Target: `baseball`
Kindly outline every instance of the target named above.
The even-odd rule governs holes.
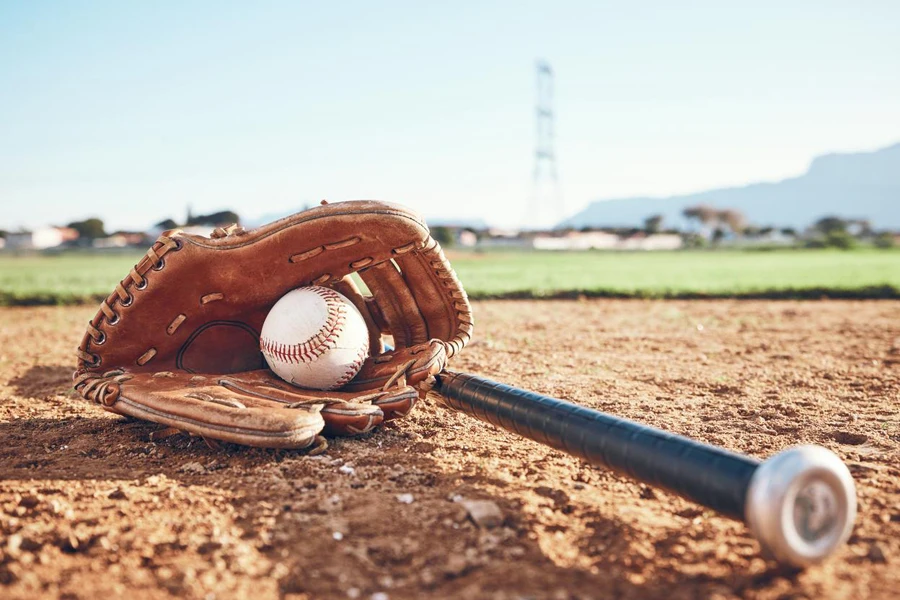
[[[343,295],[329,288],[312,286],[292,290],[279,299],[267,315],[261,331],[260,348],[270,368],[281,378],[299,387],[320,390],[332,390],[342,387],[356,375],[368,355],[369,337],[367,326],[359,310]]]

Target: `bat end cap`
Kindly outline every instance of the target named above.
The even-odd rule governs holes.
[[[831,554],[849,538],[855,520],[857,505],[855,485],[849,470],[836,454],[820,446],[804,445],[784,450],[761,464],[754,473],[749,486],[745,508],[745,519],[752,532],[761,545],[763,552],[782,562],[801,568],[820,562]]]

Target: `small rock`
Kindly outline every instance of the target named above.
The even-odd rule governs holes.
[[[332,535],[333,539],[337,541],[341,541],[344,537],[343,533],[339,531],[335,531]]]
[[[436,578],[434,573],[428,569],[424,569],[419,575],[419,579],[424,586],[429,587],[433,586],[436,582]]]
[[[456,554],[450,556],[444,569],[445,574],[452,577],[456,577],[464,573],[467,567],[467,561],[463,556]]]
[[[33,508],[39,504],[40,500],[37,496],[28,494],[22,497],[19,503],[20,506],[27,508]]]
[[[66,538],[62,541],[61,548],[64,552],[69,553],[73,553],[78,552],[81,546],[81,542],[74,532],[70,532]]]
[[[181,472],[199,474],[203,474],[207,472],[206,468],[198,462],[190,462],[183,465],[179,470]]]
[[[347,589],[347,597],[351,599],[352,600],[358,599],[360,597],[361,593],[360,589],[355,587],[354,587]]]
[[[210,553],[220,549],[222,545],[219,541],[210,540],[203,543],[197,548],[197,552],[202,555]]]
[[[887,563],[887,558],[881,545],[877,543],[872,543],[869,548],[868,554],[868,558],[874,562],[881,563]]]
[[[412,450],[419,453],[428,454],[432,453],[437,447],[434,443],[428,442],[417,442],[412,446]]]
[[[397,501],[404,504],[411,504],[414,502],[414,498],[413,494],[409,493],[402,494],[398,494],[396,497]]]
[[[0,564],[0,585],[10,585],[19,580],[19,575],[16,571],[16,565],[8,565]]]
[[[344,474],[351,475],[355,474],[355,469],[352,465],[348,464],[343,464],[345,465],[340,466],[338,470],[342,473]]]
[[[108,494],[108,498],[113,499],[127,499],[128,495],[121,488],[117,488]]]
[[[20,534],[12,534],[7,539],[7,553],[11,556],[16,556],[19,554],[23,539],[23,536]]]
[[[503,520],[503,514],[500,508],[495,502],[488,500],[467,500],[463,499],[460,502],[467,512],[468,515],[477,526],[488,529],[493,528],[501,524]]]
[[[376,592],[371,595],[370,599],[373,600],[389,600],[389,595],[383,592]]]
[[[19,546],[22,551],[30,552],[34,552],[40,549],[43,545],[42,543],[34,539],[25,536],[21,536],[21,540]]]

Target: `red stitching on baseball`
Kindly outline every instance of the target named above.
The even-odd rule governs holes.
[[[314,287],[306,288],[317,294],[326,301],[327,317],[326,322],[320,331],[306,341],[290,345],[273,341],[266,338],[260,338],[260,348],[262,352],[284,362],[289,362],[293,364],[311,362],[315,360],[327,351],[335,347],[346,320],[347,308],[339,294],[330,288]]]
[[[334,390],[341,387],[347,383],[358,373],[368,354],[368,343],[364,347],[360,348],[357,358],[348,367],[343,376],[333,385],[329,389]]]

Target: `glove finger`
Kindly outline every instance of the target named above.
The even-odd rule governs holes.
[[[331,286],[334,290],[348,298],[360,312],[366,323],[369,334],[369,354],[372,356],[381,354],[385,350],[381,335],[382,331],[380,326],[376,324],[371,311],[370,306],[354,281],[351,277],[347,276],[336,282]]]
[[[404,416],[412,409],[418,398],[418,392],[410,386],[395,386],[388,390],[361,394],[357,392],[307,390],[288,384],[266,369],[239,374],[209,377],[217,386],[212,392],[204,387],[202,391],[198,389],[195,393],[216,394],[220,400],[225,396],[244,402],[259,401],[264,406],[282,406],[288,408],[306,407],[319,411],[324,422],[324,434],[345,436],[366,433],[384,421]],[[194,382],[205,380],[202,376],[191,376]]]
[[[429,341],[428,329],[411,290],[393,262],[384,262],[359,271],[359,276],[371,290],[374,300],[385,320],[397,348],[407,348]]]
[[[387,395],[373,402],[384,414],[383,421],[388,421],[404,417],[414,408],[419,398],[419,394],[413,387],[402,388],[403,393]]]
[[[379,407],[365,400],[380,397],[383,393],[372,394],[365,396],[356,393],[310,390],[305,390],[288,384],[275,376],[269,370],[260,370],[235,375],[221,376],[217,378],[220,385],[236,395],[240,395],[278,404],[287,408],[316,407],[324,421],[325,433],[332,435],[354,435],[367,432],[382,423],[384,415]]]
[[[110,412],[147,420],[216,440],[259,447],[282,448],[304,448],[311,445],[324,426],[324,419],[320,413],[321,405],[293,406],[259,397],[237,393],[219,384],[218,379],[179,373],[135,374],[115,371],[93,379],[85,379],[78,386],[83,395],[99,402]]]
[[[346,391],[363,390],[391,387],[396,383],[400,385],[418,386],[443,370],[447,363],[447,356],[444,344],[436,339],[410,348],[399,348],[375,357],[369,357],[364,363],[360,371],[342,390]]]
[[[413,289],[413,297],[417,305],[418,312],[422,315],[428,328],[428,338],[441,340],[447,343],[447,354],[450,359],[462,349],[471,338],[473,327],[473,317],[467,296],[451,266],[436,241],[430,238],[422,252],[429,258],[423,261],[413,253],[399,254],[394,260],[402,272],[405,281],[416,282],[426,281],[436,278],[441,282],[440,286],[445,290],[444,294],[422,293],[421,289]]]
[[[372,404],[349,402],[335,402],[327,405],[322,409],[321,414],[325,422],[324,432],[328,435],[335,435],[346,436],[367,433],[384,421],[384,413],[379,407]]]

